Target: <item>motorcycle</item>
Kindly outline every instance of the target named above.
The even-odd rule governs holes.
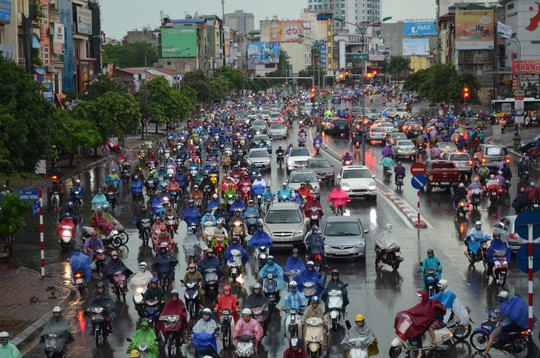
[[[142,218],[140,224],[141,228],[139,231],[139,236],[140,238],[143,242],[143,246],[148,246],[148,244],[150,237],[152,223],[150,218]]]
[[[473,210],[477,210],[479,205],[480,205],[482,192],[480,189],[476,189],[471,192],[470,199],[471,205],[473,206]]]
[[[263,329],[264,333],[265,332],[267,331],[267,327],[270,320],[270,317],[268,309],[268,305],[266,302],[263,306],[259,307],[252,307],[253,317],[256,321],[257,320]]]
[[[214,242],[213,248],[218,260],[221,262],[223,261],[223,257],[227,248],[227,245],[225,241],[226,238],[223,236],[216,236]]]
[[[95,270],[101,278],[104,278],[105,266],[106,268],[105,259],[105,250],[102,248],[96,250],[94,257],[94,261],[93,263],[95,267]]]
[[[207,221],[203,223],[203,239],[208,246],[214,236],[215,228],[215,223],[211,221]]]
[[[259,217],[255,215],[251,215],[246,218],[247,229],[249,234],[252,236],[255,231],[259,222]]]
[[[245,227],[242,221],[238,220],[233,222],[233,224],[231,228],[231,237],[235,237],[239,238],[240,242],[244,245],[245,243],[246,232]]]
[[[499,199],[499,190],[501,189],[497,188],[499,189],[489,191],[488,195],[488,199],[490,203],[490,206],[492,206],[496,205]]]
[[[176,230],[177,225],[175,216],[169,215],[165,218],[165,225],[167,229],[167,231],[174,239],[174,237]]]
[[[233,318],[231,314],[231,310],[227,309],[223,309],[219,311],[221,312],[220,322],[221,332],[223,347],[226,348],[230,347],[232,343],[232,330],[234,329],[234,325]]]
[[[195,281],[184,283],[186,282],[180,281],[185,285],[186,289],[184,295],[186,308],[190,316],[190,320],[192,320],[198,316],[200,307],[199,287],[199,283]]]
[[[463,199],[458,202],[456,210],[456,214],[458,217],[465,218],[468,212],[469,208],[469,204],[467,200],[465,199]]]
[[[374,355],[378,355],[378,347],[376,339],[371,342],[367,349],[364,348],[366,343],[364,337],[354,338],[348,340],[348,347],[347,358],[364,358],[372,355],[370,350],[373,345],[377,348],[377,354],[372,354]],[[347,321],[345,322],[347,330],[350,330],[352,326],[350,322]]]
[[[116,193],[114,192],[108,191],[110,192],[106,192],[106,199],[109,204],[110,202],[111,207],[111,211],[112,209],[114,211],[116,207]]]
[[[251,184],[247,183],[243,183],[240,189],[240,192],[241,198],[247,206],[247,203],[251,197]]]
[[[308,301],[308,303],[311,299],[311,297],[315,295],[317,289],[317,285],[316,282],[315,282],[309,281],[311,282],[304,282],[303,285],[303,293],[306,298]]]
[[[159,318],[161,309],[160,302],[157,300],[151,299],[153,300],[149,300],[145,301],[144,317],[148,320],[151,326],[155,329],[156,324]]]
[[[110,319],[109,317],[107,308],[99,306],[87,308],[87,313],[90,319],[93,335],[95,338],[96,347],[99,347],[103,345],[109,333],[108,325],[107,324],[107,320]]]
[[[337,331],[342,323],[343,318],[345,314],[343,307],[343,294],[341,290],[331,290],[328,294],[328,319],[330,323],[331,321],[332,330]],[[347,283],[344,288],[348,286]]]
[[[85,296],[86,286],[87,288],[87,283],[85,279],[84,278],[83,272],[77,271],[76,273],[75,271],[74,278],[75,284],[81,296],[81,298]]]
[[[280,169],[281,169],[284,163],[284,154],[280,153],[278,153],[277,156],[277,164],[278,164]]]
[[[287,278],[287,282],[295,281],[294,280],[294,278],[301,273],[301,270],[297,269],[293,269],[295,270],[290,270],[284,273]]]
[[[270,315],[275,309],[280,300],[280,294],[278,282],[272,273],[269,273],[264,281],[263,286],[263,291],[269,302],[269,307]]]
[[[317,142],[316,142],[314,146],[315,146],[316,154],[319,154],[321,146],[321,143]]]
[[[342,160],[342,166],[346,167],[347,166],[351,166],[353,164],[352,160],[346,159],[348,160]]]
[[[397,319],[399,320],[396,333],[397,335],[391,343],[391,346],[389,350],[389,358],[395,358],[399,357],[403,350],[412,353],[417,351],[419,347],[416,346],[412,340],[408,339],[406,340],[401,338],[403,333],[405,333],[413,323],[412,319],[406,314],[402,313]],[[437,346],[436,350],[446,350],[449,348],[445,343],[451,343],[453,334],[445,325],[441,328],[435,330],[435,343]],[[423,335],[420,343],[421,347],[424,351],[433,350],[430,334],[427,330]]]
[[[468,258],[470,265],[474,266],[478,262],[483,262],[485,268],[487,265],[487,249],[489,246],[488,241],[489,243],[489,236],[485,234],[485,237],[480,241],[479,246],[476,254],[473,254],[469,247],[470,240],[468,236],[464,241],[465,246],[466,244],[467,250],[464,255]],[[479,241],[477,238],[476,241]]]
[[[309,226],[310,228],[314,226],[315,225],[319,226],[321,214],[321,211],[319,207],[313,206],[308,214],[309,220]]]
[[[399,268],[400,264],[403,260],[400,249],[400,246],[395,243],[383,251],[377,244],[375,247],[375,251],[378,258],[380,255],[380,262],[375,262],[376,269],[382,269],[382,264],[386,264],[392,267],[393,270],[397,270]]]
[[[160,331],[164,338],[164,344],[167,348],[167,352],[169,357],[174,357],[180,350],[182,344],[181,331],[182,327],[182,323],[179,315],[163,315],[159,317],[159,321],[163,323],[163,329],[164,330]]]
[[[423,143],[418,143],[417,146],[417,156],[425,156],[427,152],[426,149],[426,145]]]
[[[401,191],[402,189],[404,176],[402,175],[396,175],[396,177],[395,184],[398,191]]]
[[[59,347],[58,344],[59,344],[58,339],[58,335],[53,333],[49,333],[51,334],[46,334],[42,336],[43,340],[45,344],[45,351],[46,357],[51,358],[56,358],[60,357],[61,358],[65,356],[66,349],[66,345]]]
[[[313,317],[306,320],[305,342],[305,346],[308,352],[309,357],[313,358],[317,358],[323,356],[324,338],[324,325],[323,320],[317,317]]]
[[[390,180],[392,176],[392,172],[391,172],[389,167],[384,167],[383,172],[383,176],[384,174],[385,181],[390,181]]]
[[[177,207],[178,199],[178,195],[179,197],[178,191],[170,191],[168,194],[168,196],[170,200],[170,204],[172,208],[176,208]]]
[[[232,261],[229,260],[227,261],[228,271],[229,276],[232,280],[234,284],[241,273],[242,267],[242,254],[240,250],[233,249],[231,252],[233,259]]]
[[[251,357],[255,354],[253,340],[255,339],[255,335],[249,335],[245,334],[237,338],[238,341],[237,346],[235,352],[236,356],[240,358],[247,357]]]
[[[60,236],[59,243],[63,253],[68,252],[71,246],[72,240],[75,233],[73,227],[68,225],[63,225],[60,230]]]
[[[114,288],[114,292],[118,300],[122,299],[125,304],[126,302],[126,294],[127,288],[126,284],[127,284],[125,275],[122,271],[118,271],[113,274]]]
[[[429,296],[430,297],[438,293],[439,289],[437,285],[439,280],[438,281],[437,272],[439,270],[431,269],[427,269],[425,273],[426,276],[425,279],[426,290]]]
[[[256,248],[255,252],[255,256],[257,261],[257,271],[258,271],[266,264],[267,258],[269,254],[269,250],[270,249],[265,246],[261,246]]]
[[[491,274],[494,280],[494,282],[501,286],[505,285],[507,279],[508,269],[508,263],[506,257],[506,251],[502,250],[495,250],[493,254],[494,264]]]
[[[139,353],[139,357],[146,357],[149,353],[151,349],[150,346],[142,344],[139,344],[135,346],[134,349],[135,350]],[[130,338],[126,338],[126,341],[131,343],[132,341],[132,339]]]
[[[516,357],[528,357],[529,344],[528,344],[530,332],[527,329],[520,332],[512,332],[506,335],[501,335],[495,339],[492,348],[508,353]],[[481,324],[481,326],[475,329],[470,337],[470,342],[474,349],[481,351],[485,350],[486,345],[490,334],[499,324],[499,322],[493,322],[490,320],[497,318],[498,314],[495,310],[488,313],[488,319]]]
[[[287,339],[289,342],[291,338],[301,338],[302,334],[302,328],[300,316],[302,315],[302,310],[299,311],[295,309],[290,309],[286,318],[285,323],[285,331]]]
[[[209,268],[203,271],[203,275],[205,284],[204,285],[204,289],[205,295],[211,303],[215,300],[218,294],[219,284],[217,269],[213,268]]]

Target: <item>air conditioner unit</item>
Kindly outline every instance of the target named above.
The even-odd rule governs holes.
[[[46,66],[46,72],[49,73],[53,73],[54,71],[54,67],[49,65],[50,66]]]
[[[18,64],[21,65],[23,65],[23,67],[26,63],[25,58],[19,58],[18,60]]]
[[[47,29],[47,34],[51,36],[55,35],[54,34],[54,28],[55,27],[51,26]],[[51,25],[53,25],[52,23]]]

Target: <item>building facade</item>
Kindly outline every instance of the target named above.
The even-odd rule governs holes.
[[[356,23],[365,21],[374,22],[380,21],[382,17],[382,0],[307,0],[307,7],[308,11],[320,13],[332,13],[335,18],[340,18],[345,20],[345,22]],[[354,26],[337,21],[335,21],[334,25],[337,30],[346,29],[350,32],[356,32],[356,28]]]
[[[224,15],[224,20],[225,26],[230,28],[236,31],[241,34],[246,34],[253,30],[254,30],[254,17],[253,13],[246,13],[242,10],[235,10],[235,12]]]

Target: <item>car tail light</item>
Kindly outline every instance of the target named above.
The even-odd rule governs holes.
[[[506,163],[510,163],[510,157],[508,154],[506,157],[506,161],[505,159]]]
[[[433,180],[433,175],[429,175],[429,180]]]
[[[487,162],[486,161],[486,157],[484,156],[482,156],[481,161],[483,163]]]
[[[516,235],[514,233],[510,233],[512,234],[509,234],[509,238],[513,240],[517,240]]]
[[[467,163],[468,165],[472,165],[473,163],[470,159]]]
[[[83,276],[81,272],[76,272],[78,273],[75,273],[74,277],[77,278],[82,278],[82,276]]]

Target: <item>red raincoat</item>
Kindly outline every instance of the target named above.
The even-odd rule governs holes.
[[[178,315],[181,317],[179,323],[180,327],[178,326],[165,327],[163,321],[159,320],[156,327],[159,330],[163,332],[171,331],[175,331],[187,326],[187,313],[184,302],[180,299],[175,301],[171,300],[167,301],[162,310],[160,316]]]
[[[423,291],[418,291],[422,296],[422,302],[407,310],[399,312],[396,316],[394,326],[396,333],[401,339],[406,340],[422,335],[426,332],[433,321],[439,315],[437,311],[446,312],[446,307],[441,302],[436,299],[430,300],[427,292]],[[412,321],[410,325],[404,317],[405,316],[409,317]]]

